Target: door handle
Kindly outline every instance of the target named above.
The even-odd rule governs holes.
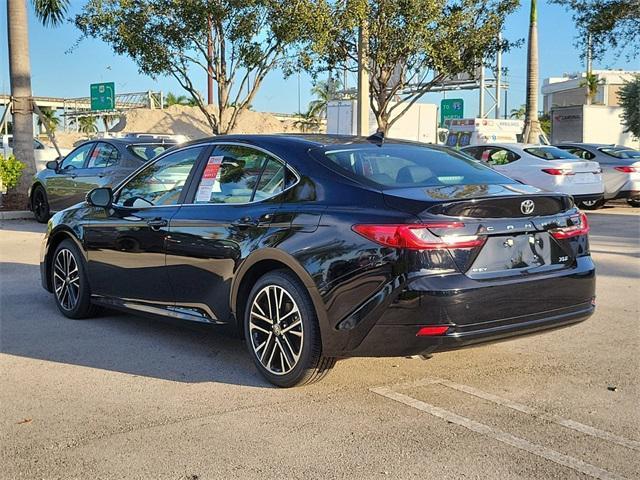
[[[153,230],[157,232],[160,228],[168,226],[168,220],[161,218],[157,218],[147,221],[147,225]]]
[[[243,228],[254,227],[258,225],[258,221],[247,216],[237,220],[234,221],[230,224],[236,227]]]

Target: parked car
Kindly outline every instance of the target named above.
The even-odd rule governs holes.
[[[462,151],[487,164],[496,170],[520,182],[534,186],[550,192],[558,192],[572,195],[578,203],[602,201],[604,191],[604,186],[600,166],[596,162],[582,160],[568,152],[553,146],[526,144],[489,144],[466,147]]]
[[[36,164],[35,166],[37,172],[44,170],[47,162],[58,158],[59,156],[58,151],[54,148],[46,145],[37,139],[34,138],[33,142],[34,154]],[[6,135],[0,135],[0,152],[5,158],[13,153],[13,136],[10,134]],[[64,155],[69,153],[69,149],[60,148],[60,153]]]
[[[232,135],[199,140],[160,155],[113,189],[100,187],[89,192],[86,202],[53,215],[44,239],[40,266],[43,286],[53,294],[59,310],[68,318],[90,318],[96,305],[210,325],[229,325],[243,332],[251,356],[259,371],[273,384],[288,387],[318,380],[332,368],[337,358],[356,356],[400,356],[432,353],[572,324],[590,316],[594,310],[595,269],[589,251],[587,218],[566,194],[545,192],[519,183],[470,158],[445,147],[399,141],[336,136]]]
[[[85,141],[77,147],[61,160],[51,161],[46,164],[46,169],[37,173],[29,191],[30,207],[37,221],[43,223],[49,219],[51,212],[61,210],[84,200],[86,194],[95,187],[116,185],[143,164],[177,143],[173,141],[161,140],[150,142],[146,139],[126,138],[128,139],[105,139]]]
[[[605,190],[604,197],[601,201],[594,201],[582,202],[586,208],[594,209],[602,207],[608,200],[621,199],[626,199],[629,204],[634,207],[640,207],[640,151],[628,147],[612,145],[579,143],[563,143],[556,146],[573,154],[582,159],[598,162],[603,172]]]

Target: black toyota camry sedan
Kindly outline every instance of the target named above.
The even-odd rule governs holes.
[[[353,356],[401,356],[432,353],[568,325],[585,319],[594,312],[595,271],[589,250],[587,220],[567,195],[545,192],[512,180],[468,157],[443,147],[369,137],[258,135],[233,135],[201,140],[167,152],[137,170],[115,188],[97,188],[88,193],[86,201],[56,214],[49,223],[41,254],[42,285],[53,294],[59,310],[69,318],[89,318],[97,305],[204,324],[232,326],[242,333],[258,370],[273,384],[288,387],[317,380],[330,370],[338,358]]]

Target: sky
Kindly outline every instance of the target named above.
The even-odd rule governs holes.
[[[38,23],[29,5],[30,24],[29,28],[33,91],[35,96],[72,97],[87,97],[90,83],[115,81],[117,93],[135,92],[151,90],[183,94],[176,80],[167,77],[154,79],[139,73],[136,64],[126,57],[115,55],[109,46],[97,40],[84,39],[72,49],[80,36],[79,31],[70,23],[56,28],[47,28]],[[578,51],[574,44],[575,29],[570,13],[558,6],[539,1],[538,10],[539,34],[540,86],[545,78],[585,70]],[[280,71],[274,71],[267,76],[253,104],[254,110],[289,113],[298,112],[299,101],[303,112],[312,98],[310,94],[312,79],[305,73],[285,78]],[[508,109],[516,108],[524,103],[526,79],[526,44],[503,55],[503,65],[509,69]],[[0,2],[0,93],[9,93],[8,51],[6,25],[6,2]],[[528,2],[522,1],[523,5],[507,19],[504,35],[508,40],[526,39],[528,24]],[[611,68],[615,69],[640,70],[640,61],[631,61],[609,54],[594,64],[594,69]],[[465,102],[465,118],[478,114],[478,90],[457,93],[449,92],[446,98],[463,98]],[[198,71],[194,76],[193,82],[201,85],[201,91],[206,91],[206,75]],[[429,103],[439,103],[443,94],[426,94],[421,101]],[[82,2],[73,1],[71,12],[77,11]],[[356,82],[355,75],[350,75],[347,80],[352,88]]]

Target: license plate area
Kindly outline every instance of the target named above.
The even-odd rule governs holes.
[[[573,258],[559,246],[557,242],[546,232],[520,234],[489,237],[466,274],[473,278],[481,278],[485,276],[493,277],[503,275],[517,275],[564,268],[568,266],[573,262]]]
[[[592,173],[586,173],[582,172],[584,173],[579,173],[575,174],[574,179],[574,183],[581,184],[589,183],[593,183],[596,182],[596,176]]]

